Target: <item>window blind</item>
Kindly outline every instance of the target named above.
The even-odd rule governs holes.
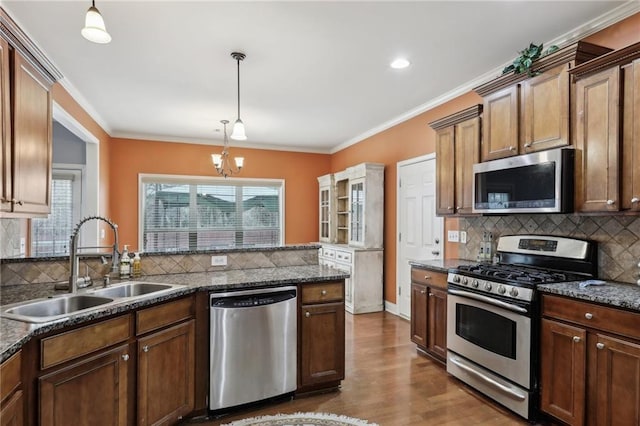
[[[69,255],[69,240],[74,224],[74,220],[76,216],[74,209],[79,208],[79,200],[77,200],[78,206],[74,207],[74,182],[76,178],[74,174],[57,174],[53,176],[51,192],[51,211],[47,218],[35,218],[31,219],[31,256],[35,257]]]
[[[232,181],[226,180],[206,182],[201,179],[164,179],[157,177],[143,179],[141,192],[143,213],[142,236],[143,251],[148,252],[195,250],[236,247],[275,246],[282,244],[282,204],[283,182],[252,180]]]

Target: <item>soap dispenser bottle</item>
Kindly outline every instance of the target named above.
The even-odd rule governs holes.
[[[132,266],[131,271],[132,269],[131,275],[132,273],[133,278],[137,278],[141,276],[141,259],[139,253],[140,252],[134,252],[134,258],[133,256]]]
[[[120,264],[120,268],[119,270],[121,279],[127,279],[130,277],[131,269],[131,260],[129,256],[128,245],[124,245],[123,251],[121,255]]]

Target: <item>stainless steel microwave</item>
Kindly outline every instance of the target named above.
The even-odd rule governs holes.
[[[565,213],[573,211],[574,150],[570,148],[559,148],[555,149],[474,164],[473,169],[473,192],[474,196],[473,213]]]

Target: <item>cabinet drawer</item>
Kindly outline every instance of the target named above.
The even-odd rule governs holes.
[[[0,366],[0,401],[3,401],[7,397],[20,385],[21,379],[21,351],[19,351],[3,363]]]
[[[414,282],[437,288],[446,289],[447,287],[447,274],[416,268],[412,268],[411,273],[411,280]]]
[[[136,313],[136,334],[139,335],[193,317],[193,299],[191,297],[171,302],[158,306],[141,310]]]
[[[329,282],[331,283],[303,284],[301,287],[301,304],[309,304],[331,302],[339,301],[343,300],[344,294],[343,282]]]
[[[640,313],[635,313],[613,308],[556,296],[543,295],[543,304],[542,311],[543,315],[567,321],[600,330],[614,333],[630,337],[634,339],[640,339]]]
[[[338,250],[336,250],[335,253],[336,257],[336,261],[352,264],[352,253]]]
[[[330,248],[322,247],[321,251],[321,255],[326,258],[331,259],[335,259],[336,255],[336,250],[332,248]]]
[[[131,334],[130,315],[125,315],[119,317],[104,321],[47,338],[42,339],[40,343],[41,349],[41,368],[44,369],[50,367],[113,345],[127,340]]]

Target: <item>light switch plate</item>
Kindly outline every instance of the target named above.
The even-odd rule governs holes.
[[[221,255],[219,256],[211,256],[211,266],[226,266],[227,264],[227,256],[225,255]]]
[[[448,237],[448,241],[451,242],[459,242],[459,231],[455,230],[456,231],[450,230],[449,230],[447,235]]]
[[[465,231],[460,231],[460,243],[465,244],[467,243],[467,232]]]

